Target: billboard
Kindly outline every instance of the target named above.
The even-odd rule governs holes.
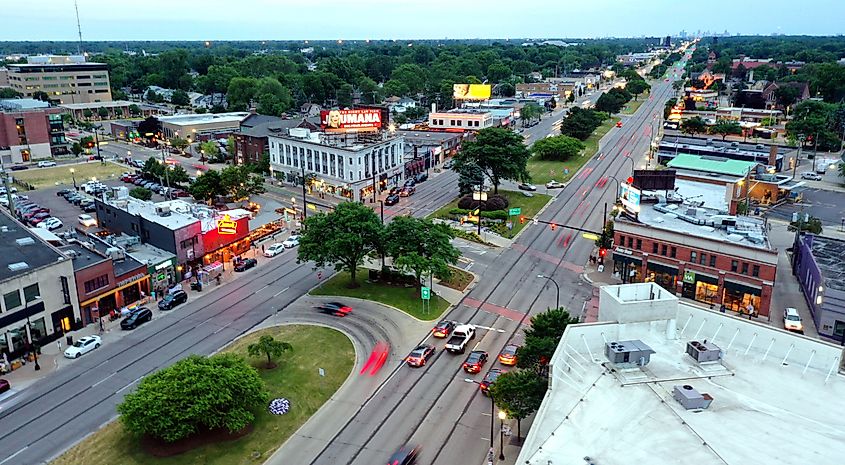
[[[320,122],[321,128],[329,132],[334,131],[363,130],[377,130],[382,127],[383,121],[383,115],[381,109],[369,108],[360,108],[358,109],[336,110],[323,110],[320,114]]]
[[[640,203],[641,191],[638,189],[626,183],[621,183],[621,204],[625,207],[626,211],[636,216],[636,215],[640,210]]]
[[[488,100],[491,96],[491,85],[487,84],[453,84],[453,98],[456,100]]]
[[[675,186],[675,170],[634,170],[633,185],[637,188],[644,191],[661,190],[674,190]]]

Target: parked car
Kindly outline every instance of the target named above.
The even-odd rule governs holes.
[[[64,356],[67,358],[77,358],[100,347],[102,342],[100,337],[96,335],[92,335],[90,336],[82,337],[64,351]]]
[[[0,379],[0,393],[2,393],[10,390],[11,389],[11,385],[8,381],[4,379]]]
[[[28,220],[32,218],[36,215],[42,213],[49,213],[50,211],[49,209],[42,207],[38,206],[35,208],[27,210],[23,215],[22,215],[24,219]]]
[[[407,178],[404,184],[405,187],[412,187],[416,185],[416,180],[413,178]]]
[[[161,310],[170,310],[175,307],[183,303],[187,302],[188,296],[186,292],[181,290],[177,290],[177,291],[169,293],[160,301],[158,303],[158,308]]]
[[[300,242],[300,237],[302,236],[295,234],[294,234],[290,236],[284,241],[282,243],[285,248],[292,248],[298,246]]]
[[[91,203],[87,203],[82,206],[83,211],[87,213],[95,212],[96,210],[96,204],[92,202]]]
[[[257,265],[257,260],[253,258],[248,258],[242,260],[235,265],[234,270],[236,272],[242,272],[252,268]]]
[[[37,226],[40,223],[48,218],[51,218],[50,213],[42,212],[43,213],[39,213],[32,217],[28,220],[29,224],[33,226]]]
[[[152,311],[144,306],[135,310],[128,316],[121,321],[120,326],[122,330],[132,330],[145,323],[151,321],[152,317]]]
[[[456,321],[446,320],[441,320],[433,329],[433,336],[439,338],[445,338],[449,336],[453,330],[457,325]]]
[[[498,357],[498,359],[501,364],[511,366],[516,365],[517,361],[517,352],[520,346],[513,344],[508,344],[503,348]]]
[[[414,179],[416,183],[420,183],[424,182],[428,180],[428,174],[424,172],[422,172],[415,175]]]
[[[400,192],[400,197],[408,197],[414,194],[415,192],[415,187],[411,186],[405,186]]]
[[[479,384],[480,389],[483,395],[489,396],[489,388],[503,372],[497,368],[492,368],[485,376]]]
[[[522,183],[518,185],[518,189],[525,191],[535,191],[537,190],[536,186],[529,184],[526,183]]]
[[[387,462],[390,465],[414,465],[418,456],[420,447],[416,445],[408,445],[406,444],[390,456]]]
[[[416,367],[424,366],[428,360],[435,354],[436,350],[433,345],[426,344],[418,346],[413,350],[410,353],[406,358],[406,362],[409,366]]]
[[[23,165],[14,165],[9,168],[13,171],[16,171],[25,170],[29,168],[29,166]]]
[[[791,307],[787,307],[784,311],[783,320],[784,328],[789,331],[791,331],[803,333],[803,326],[802,321],[797,309]]]
[[[554,180],[552,180],[545,184],[547,189],[552,189],[563,188],[566,186],[562,183],[558,182]]]
[[[453,166],[453,161],[454,160],[450,159],[443,164],[443,168],[446,169],[451,169]]]
[[[314,307],[316,309],[323,313],[342,317],[347,315],[353,311],[351,307],[339,302],[327,302]]]
[[[57,197],[58,196],[64,196],[74,192],[73,190],[69,189],[62,189],[56,192]]]
[[[275,243],[266,248],[264,252],[264,256],[270,258],[282,253],[285,249],[284,244],[280,243]]]
[[[37,165],[39,168],[52,167],[57,165],[55,161],[39,161]]]
[[[96,227],[97,225],[97,220],[91,216],[86,214],[82,214],[78,216],[78,220],[81,225],[87,227]]]
[[[58,218],[54,217],[50,217],[38,223],[37,227],[47,229],[51,231],[57,229],[63,228],[63,223]]]
[[[801,174],[801,178],[807,180],[813,180],[818,181],[822,180],[822,176],[820,174],[811,172],[806,172]]]
[[[471,374],[480,372],[482,367],[486,362],[488,358],[487,352],[483,351],[476,351],[471,352],[463,364],[464,371]]]
[[[137,186],[140,186],[145,183],[150,182],[141,177],[140,177],[133,181],[132,183]]]
[[[400,195],[398,194],[392,194],[387,196],[384,203],[389,206],[395,205],[399,203],[400,199]]]

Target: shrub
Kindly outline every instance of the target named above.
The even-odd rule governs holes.
[[[489,196],[482,210],[486,211],[503,210],[507,209],[509,204],[508,199],[500,195],[496,194],[496,195]]]
[[[480,215],[481,217],[486,219],[501,220],[507,220],[508,216],[507,211],[503,210],[496,210],[492,211],[482,211]]]

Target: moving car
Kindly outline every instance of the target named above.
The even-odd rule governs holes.
[[[0,393],[2,393],[10,390],[11,389],[11,385],[8,381],[4,379],[0,379]]]
[[[479,384],[480,389],[483,395],[490,396],[489,389],[490,387],[503,372],[497,368],[492,368],[485,376]]]
[[[516,365],[517,361],[517,353],[519,346],[515,344],[508,344],[503,348],[498,357],[498,359],[501,364],[511,366]]]
[[[91,216],[86,214],[82,214],[78,216],[78,220],[81,225],[87,227],[93,227],[97,226],[97,220]]]
[[[403,187],[399,194],[401,198],[402,197],[408,197],[414,194],[415,192],[415,187],[411,186],[407,186]]]
[[[91,351],[100,347],[101,343],[101,337],[94,335],[90,336],[82,337],[64,351],[64,356],[67,358],[77,358]]]
[[[39,168],[52,167],[57,165],[55,161],[39,161],[37,165]]]
[[[62,228],[63,224],[58,218],[50,217],[41,222],[36,226],[39,228],[47,229],[51,231],[57,229]]]
[[[456,326],[452,331],[452,335],[447,342],[445,347],[447,351],[454,353],[464,353],[466,347],[471,340],[475,338],[475,328],[473,325],[465,324]]]
[[[122,330],[132,330],[145,323],[151,321],[152,317],[152,311],[145,307],[140,307],[135,310],[128,316],[121,321],[120,326]]]
[[[822,176],[820,174],[811,172],[806,172],[801,174],[801,178],[807,180],[813,180],[817,181],[822,180]]]
[[[406,357],[406,361],[409,366],[416,367],[424,366],[428,360],[435,354],[436,350],[434,346],[426,344],[418,346]]]
[[[412,465],[416,464],[416,460],[419,453],[420,447],[417,445],[410,445],[406,444],[390,456],[387,462],[387,465]]]
[[[552,189],[563,188],[566,186],[562,183],[558,182],[554,180],[552,180],[545,184],[547,189]]]
[[[327,302],[314,307],[316,309],[324,313],[328,314],[342,317],[347,315],[352,312],[352,308],[342,303],[338,302]]]
[[[275,243],[266,248],[264,252],[264,256],[270,258],[282,253],[285,249],[284,244],[280,243]]]
[[[802,321],[797,309],[791,307],[787,307],[784,311],[783,321],[785,330],[803,333],[803,326]]]
[[[291,248],[295,247],[299,245],[301,235],[294,234],[290,236],[284,241],[282,243],[285,248]]]
[[[180,290],[174,292],[168,293],[162,300],[158,302],[158,308],[161,310],[169,310],[183,303],[187,302],[188,298],[187,292]]]
[[[399,203],[400,199],[400,195],[398,194],[392,194],[387,196],[384,203],[389,206],[394,205]]]
[[[518,185],[518,189],[525,191],[535,191],[538,189],[533,185],[525,183],[522,183]]]
[[[463,364],[463,368],[465,372],[473,374],[476,373],[480,373],[481,369],[486,362],[488,358],[488,353],[484,351],[476,351],[471,352]]]
[[[444,338],[449,336],[454,328],[458,325],[456,322],[449,320],[441,320],[433,329],[433,336],[439,338]]]
[[[238,264],[235,265],[234,270],[236,272],[242,272],[252,268],[257,265],[257,260],[253,258],[242,259]]]
[[[621,128],[623,125],[622,126],[622,121],[617,121],[616,126],[617,128]]]

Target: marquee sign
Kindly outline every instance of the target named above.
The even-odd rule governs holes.
[[[217,229],[219,234],[228,235],[233,235],[237,233],[237,222],[232,220],[229,215],[224,215],[223,218],[217,220]]]
[[[368,108],[361,108],[359,109],[335,110],[321,111],[320,118],[321,124],[321,128],[327,131],[368,130],[376,130],[382,127],[382,112],[380,109]]]

